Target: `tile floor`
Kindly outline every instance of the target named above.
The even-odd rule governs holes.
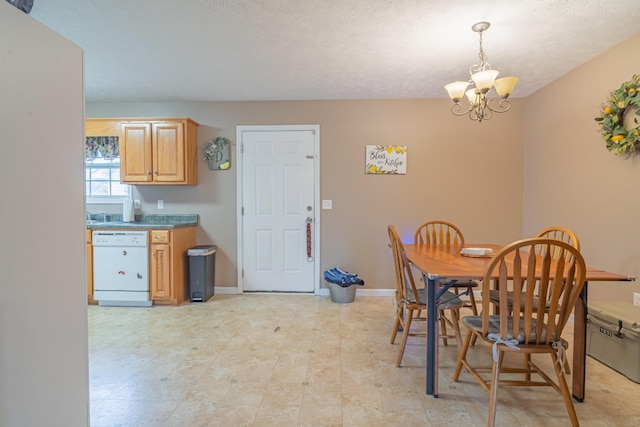
[[[217,295],[207,303],[170,307],[135,308],[89,306],[89,317],[91,426],[385,426],[486,426],[488,395],[464,372],[459,383],[450,381],[457,351],[455,346],[440,348],[440,399],[425,395],[425,351],[423,338],[410,338],[402,368],[395,367],[397,345],[388,344],[394,311],[391,297],[358,297],[350,304],[333,304],[327,296],[265,295]],[[585,403],[575,403],[582,426],[640,426],[640,385],[587,357],[587,393]],[[528,389],[503,389],[499,392],[498,426],[566,426],[570,423],[560,396],[548,387]]]

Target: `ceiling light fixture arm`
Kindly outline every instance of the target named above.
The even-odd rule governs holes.
[[[503,113],[509,110],[511,106],[509,102],[505,99],[496,100],[494,99],[489,99],[482,94],[476,94],[476,97],[473,103],[468,103],[468,108],[464,109],[462,104],[459,102],[454,103],[451,108],[452,115],[461,116],[468,114],[470,119],[479,122],[491,118],[492,112]]]

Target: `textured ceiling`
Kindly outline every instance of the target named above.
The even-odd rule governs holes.
[[[88,101],[166,101],[446,98],[443,85],[451,81],[469,79],[468,68],[478,60],[478,35],[470,30],[477,21],[489,21],[492,27],[483,34],[483,45],[490,64],[504,76],[520,76],[513,97],[525,97],[636,33],[640,30],[640,0],[219,0],[35,0],[31,16],[80,46],[85,50],[86,97]]]

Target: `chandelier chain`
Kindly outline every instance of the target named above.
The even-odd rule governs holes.
[[[490,64],[487,62],[488,58],[483,49],[483,31],[479,31],[479,55],[478,53],[479,60],[479,64],[473,64],[470,68],[470,75],[474,74],[481,71],[490,70],[491,68]]]

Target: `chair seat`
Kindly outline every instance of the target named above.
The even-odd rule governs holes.
[[[479,333],[482,333],[482,316],[465,316],[461,321],[469,328]],[[487,335],[492,334],[500,334],[500,315],[489,316],[489,326]],[[520,321],[520,327],[518,335],[515,338],[511,332],[508,333],[506,338],[507,340],[514,339],[518,341],[518,343],[525,343],[524,328],[523,330],[524,320],[521,316]],[[536,338],[535,334],[536,324],[536,320],[532,319],[531,333],[530,333],[528,341],[535,343]],[[540,336],[540,343],[544,343],[546,340],[546,326],[544,323],[542,327],[542,332]],[[513,317],[508,317],[508,329],[510,332],[513,328]],[[551,341],[556,341],[555,333],[551,336]]]
[[[438,307],[442,309],[453,309],[462,307],[462,302],[458,296],[449,290],[448,290],[444,292],[439,301]],[[427,297],[427,288],[421,288],[417,290],[419,298],[423,305],[426,305]],[[416,300],[412,290],[408,290],[406,303],[415,304]]]

